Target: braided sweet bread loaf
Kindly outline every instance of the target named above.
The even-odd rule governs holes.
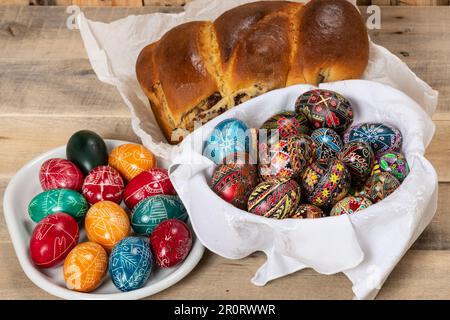
[[[251,98],[274,89],[302,83],[315,84],[361,77],[368,63],[369,47],[367,31],[360,15],[354,6],[345,0],[313,0],[305,5],[286,1],[263,1],[246,4],[227,11],[213,22],[198,21],[182,24],[170,30],[158,41],[147,46],[141,51],[136,64],[137,79],[149,100],[154,114],[168,142],[174,144],[178,143],[185,134],[193,130],[194,121],[206,122],[229,109]]]

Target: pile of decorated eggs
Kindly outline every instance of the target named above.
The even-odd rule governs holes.
[[[228,119],[218,124],[205,142],[203,155],[216,163],[211,182],[211,189],[225,201],[238,208],[260,216],[277,219],[292,218],[318,218],[358,212],[387,197],[398,188],[409,172],[409,167],[405,157],[401,152],[403,140],[401,132],[391,125],[382,123],[369,123],[353,124],[354,113],[351,101],[339,93],[328,90],[314,89],[299,96],[294,106],[289,106],[296,111],[285,111],[274,115],[265,121],[259,129],[249,128],[243,121],[236,119]]]
[[[63,265],[63,273],[66,285],[70,289],[82,292],[91,292],[101,285],[108,272],[115,287],[122,291],[134,290],[143,286],[151,276],[151,271],[155,264],[161,268],[170,268],[182,262],[190,252],[192,245],[192,234],[186,223],[188,215],[170,180],[166,169],[156,167],[155,156],[140,144],[124,144],[115,148],[108,154],[106,144],[100,136],[91,131],[84,130],[76,133],[69,139],[66,150],[67,159],[54,158],[46,160],[42,165],[39,174],[39,179],[43,190],[30,201],[28,208],[29,216],[36,224],[30,240],[30,257],[36,266],[42,268],[51,268]],[[79,243],[82,226],[86,233],[87,241]]]

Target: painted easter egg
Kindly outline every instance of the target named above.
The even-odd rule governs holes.
[[[371,148],[370,145],[365,142],[361,141],[352,141],[344,145],[344,146],[338,155],[338,159],[344,163],[351,174],[352,180],[353,185],[360,185],[364,183],[370,175],[371,171],[373,167],[375,157]]]
[[[188,255],[192,247],[192,235],[187,225],[183,222],[177,219],[170,219],[160,223],[154,230],[150,238],[150,244],[155,261],[158,266],[162,268],[168,268],[176,265],[183,261]]]
[[[78,242],[79,236],[79,228],[75,219],[70,215],[63,213],[55,213],[46,217],[39,222],[34,229],[30,241],[30,254],[33,261],[37,266],[44,268],[49,268],[57,265],[64,261],[65,258],[71,250],[75,247]]]
[[[314,128],[330,128],[341,134],[353,123],[353,112],[350,101],[343,96],[333,91],[321,89],[315,89],[306,92],[299,96],[295,104],[295,108],[296,112],[304,114]]]
[[[123,194],[123,200],[129,209],[133,209],[136,204],[145,198],[157,195],[176,195],[176,192],[170,180],[167,170],[162,168],[153,168],[142,172],[130,181],[126,187]]]
[[[270,218],[281,219],[292,214],[292,213],[297,207],[301,199],[301,192],[300,187],[295,180],[278,180],[274,179],[274,180],[265,181],[256,186],[249,197],[248,204],[248,211],[254,214]]]
[[[93,205],[88,211],[85,218],[85,228],[87,236],[90,241],[98,243],[104,247],[109,252],[114,246],[117,243],[130,234],[130,223],[128,215],[122,207],[116,203],[109,201],[101,201]]]
[[[99,166],[90,171],[90,172],[86,177],[83,184],[82,192],[87,201],[92,205],[100,201],[112,201],[118,203],[122,202],[122,195],[124,188],[124,183],[119,173],[114,168],[107,166]]]
[[[109,274],[115,286],[120,290],[125,292],[135,290],[141,288],[146,282],[150,276],[153,262],[152,254],[148,242],[141,238],[137,237],[127,237],[120,241],[114,248],[111,253],[109,260]]]
[[[381,172],[375,174],[368,179],[366,183],[364,188],[365,196],[369,198],[373,203],[375,203],[384,199],[396,190],[400,185],[400,183],[396,177],[387,172]]]
[[[52,189],[43,192],[34,197],[29,204],[28,211],[30,218],[37,223],[47,216],[54,213],[63,212],[71,215],[79,223],[84,217],[88,209],[88,204],[84,197],[79,193],[73,190],[67,189]]]
[[[308,204],[300,204],[293,213],[285,218],[306,219],[312,219],[321,218],[326,216],[324,212],[318,207],[314,205]]]
[[[67,144],[66,149],[66,158],[72,162],[86,175],[93,169],[99,166],[108,164],[108,156],[106,144],[100,136],[94,132],[87,130],[81,130],[72,135]]]
[[[304,168],[314,161],[316,152],[316,145],[312,139],[306,135],[302,134],[298,136],[292,136],[285,139],[271,141],[268,143],[260,143],[260,154],[259,171],[260,175],[264,180],[277,179],[284,179],[297,178]]]
[[[247,203],[250,193],[259,182],[258,175],[258,169],[256,164],[240,163],[231,163],[229,164],[222,164],[217,166],[214,171],[211,182],[211,187],[214,192],[224,200],[230,203],[236,207],[245,210],[247,207]]]
[[[251,136],[245,123],[237,119],[231,118],[233,119],[228,119],[221,122],[216,126],[211,134],[206,141],[203,150],[203,155],[218,164],[222,163],[228,155],[238,152],[243,152],[250,153]]]
[[[338,134],[334,130],[327,128],[320,128],[313,131],[311,135],[312,140],[314,141],[317,147],[316,150],[316,159],[321,160],[332,159],[336,157],[341,150],[343,146],[342,140]]]
[[[389,151],[394,152],[399,151],[401,148],[403,140],[401,132],[398,129],[391,126],[379,123],[362,123],[364,124],[359,124],[352,127],[344,134],[344,143],[348,143],[352,141],[362,141],[368,143],[372,149],[376,157],[377,157]]]
[[[275,115],[265,121],[261,127],[261,129],[267,129],[267,140],[270,140],[270,137],[275,133],[277,133],[279,138],[277,139],[285,139],[291,136],[297,136],[301,134],[309,134],[311,130],[310,131],[309,123],[306,117],[302,113],[298,113],[290,111],[285,111]]]
[[[75,164],[68,160],[59,158],[53,158],[44,162],[41,167],[39,173],[39,179],[43,190],[58,189],[71,189],[79,192],[81,190],[84,178],[84,177],[81,171]]]
[[[66,258],[64,264],[63,273],[67,288],[81,292],[90,292],[96,289],[102,282],[107,271],[108,263],[108,257],[104,248],[99,244],[92,242],[85,242],[77,245],[69,254]]]
[[[344,214],[352,214],[359,211],[369,207],[373,204],[368,198],[360,196],[350,196],[341,200],[334,205],[330,213],[330,216],[338,216]]]
[[[144,171],[155,167],[156,163],[156,159],[154,155],[148,149],[141,145],[135,144],[124,144],[114,148],[109,156],[109,165],[117,170],[128,182]]]
[[[349,172],[343,163],[340,160],[334,159],[332,160],[320,160],[310,165],[305,171],[303,175],[302,185],[307,195],[309,203],[321,207],[325,207],[333,205],[345,197],[350,187],[351,177]]]
[[[401,153],[391,152],[390,153],[386,153],[381,156],[378,161],[380,171],[384,172],[388,172],[394,176],[398,179],[400,183],[404,180],[409,173],[409,166],[405,157]]]
[[[186,221],[187,219],[187,213],[186,209],[178,196],[168,195],[159,195],[147,198],[139,202],[133,209],[131,219],[132,228],[137,234],[146,235],[150,235],[158,224],[165,220],[174,218]]]
[[[370,176],[375,175],[373,174],[380,173],[381,171],[380,166],[378,161],[379,160],[375,158],[374,163]]]

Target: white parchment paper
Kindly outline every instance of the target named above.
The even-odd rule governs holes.
[[[109,23],[91,21],[81,13],[77,19],[80,30],[91,64],[99,79],[116,87],[131,112],[133,129],[144,145],[157,155],[172,162],[170,170],[172,180],[189,213],[195,232],[204,245],[217,254],[232,259],[242,258],[255,251],[265,251],[268,260],[256,273],[252,281],[255,285],[263,285],[269,281],[307,267],[324,274],[344,272],[352,282],[355,297],[361,299],[373,299],[393,268],[431,220],[436,210],[437,196],[437,177],[433,168],[423,156],[424,152],[434,133],[434,126],[431,119],[437,105],[438,94],[419,78],[399,59],[386,49],[371,42],[369,64],[363,77],[366,81],[345,81],[320,85],[338,92],[351,99],[355,106],[355,123],[366,121],[381,121],[397,126],[403,133],[405,142],[403,150],[411,167],[411,173],[398,190],[388,198],[358,214],[317,220],[277,221],[254,216],[237,209],[217,197],[207,185],[214,165],[202,157],[194,142],[197,131],[192,134],[177,147],[167,144],[152,114],[148,100],[140,88],[135,75],[135,61],[142,48],[160,37],[171,28],[186,21],[212,19],[234,6],[251,1],[241,0],[195,0],[187,5],[184,12],[177,14],[155,13],[129,17]],[[222,119],[236,117],[246,121],[249,126],[258,127],[269,117],[281,110],[292,109],[294,100],[311,86],[299,85],[270,92],[232,109],[204,126],[203,135]]]

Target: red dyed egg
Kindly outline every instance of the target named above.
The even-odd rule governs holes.
[[[79,237],[79,228],[75,219],[66,213],[56,213],[48,216],[41,220],[36,226],[31,237],[30,244],[30,254],[33,261],[37,266],[44,268],[49,268],[61,263],[73,248],[77,245]]]
[[[150,243],[157,265],[163,268],[168,268],[176,265],[185,259],[191,250],[192,244],[192,238],[190,230],[185,223],[177,219],[170,219],[162,222],[155,228],[150,238]]]
[[[131,180],[124,191],[123,198],[128,208],[131,209],[140,201],[148,197],[158,195],[176,195],[176,192],[169,178],[168,171],[162,168],[153,168],[141,173]]]
[[[108,200],[119,204],[122,199],[122,195],[124,188],[124,183],[118,171],[108,166],[98,166],[89,172],[84,181],[82,192],[87,201],[92,205],[100,201]]]
[[[80,192],[83,184],[83,179],[84,177],[81,171],[75,164],[68,160],[59,158],[53,158],[44,162],[40,168],[39,177],[42,188],[46,191],[52,189],[70,189]]]

